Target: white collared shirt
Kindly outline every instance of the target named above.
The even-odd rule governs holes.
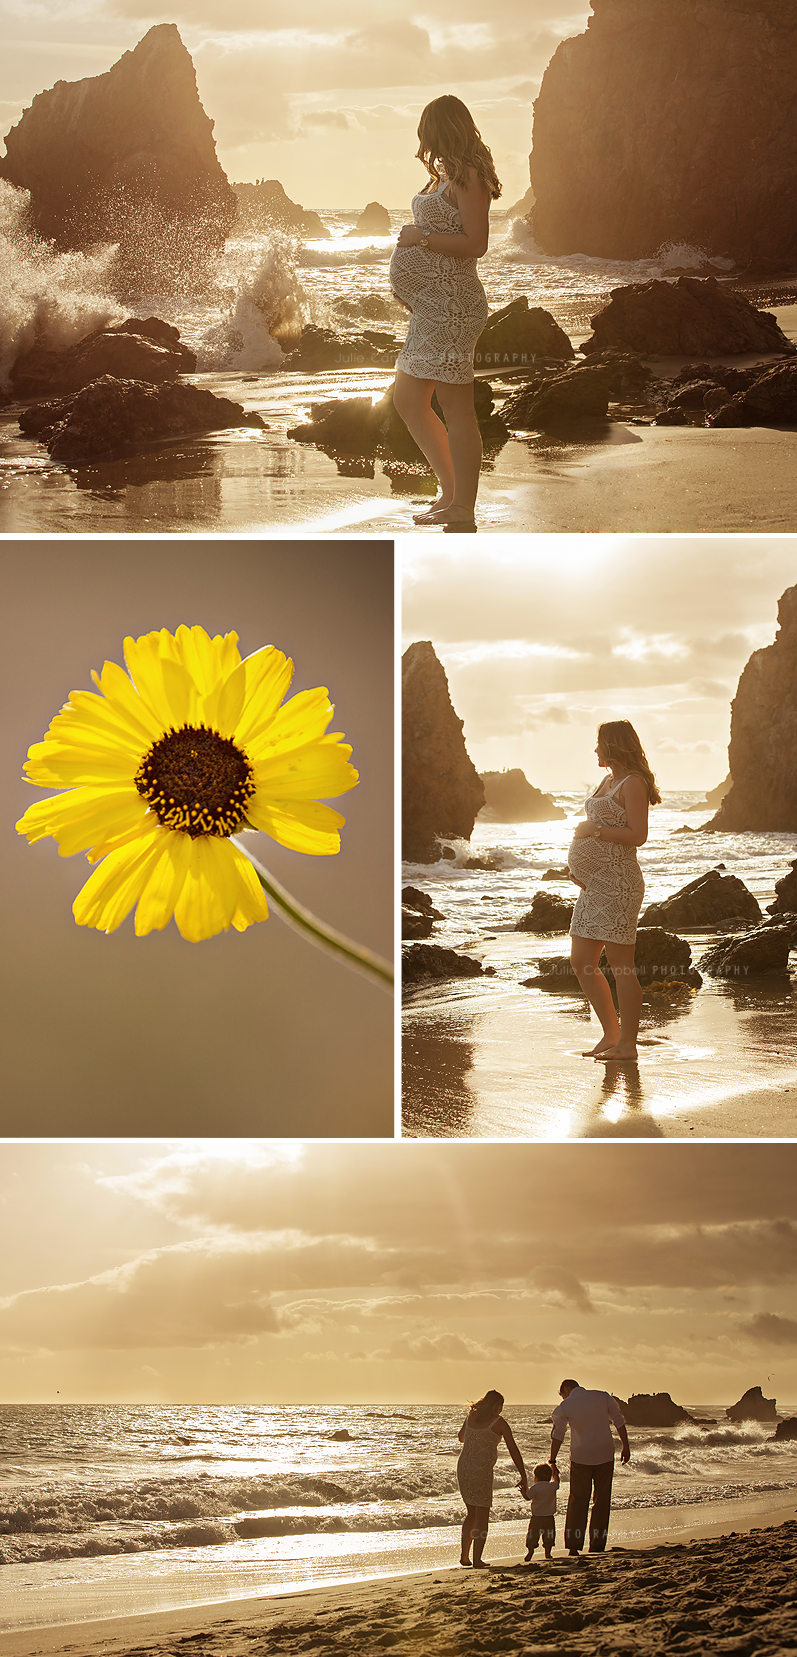
[[[618,1401],[606,1392],[577,1387],[552,1411],[553,1437],[562,1441],[569,1425],[571,1436],[570,1447],[571,1461],[582,1465],[599,1465],[614,1459],[614,1441],[610,1427],[610,1421],[618,1427],[625,1424]]]

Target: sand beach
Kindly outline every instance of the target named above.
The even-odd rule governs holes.
[[[649,1654],[675,1649],[683,1653],[784,1653],[797,1649],[797,1608],[793,1582],[797,1559],[797,1525],[792,1504],[732,1513],[706,1528],[683,1523],[652,1542],[612,1524],[615,1540],[604,1555],[586,1555],[573,1562],[560,1551],[551,1562],[525,1566],[517,1552],[493,1558],[490,1568],[477,1573],[439,1564],[421,1572],[259,1599],[235,1600],[144,1616],[21,1630],[0,1635],[1,1657],[144,1657],[175,1657],[190,1650],[211,1657],[243,1657],[244,1653],[308,1654],[355,1653],[363,1657],[387,1649],[420,1657],[470,1657],[493,1652],[515,1657],[557,1657],[564,1653]]]

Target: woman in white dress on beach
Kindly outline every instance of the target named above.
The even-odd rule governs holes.
[[[489,207],[502,191],[489,152],[464,104],[451,94],[433,100],[423,111],[418,129],[418,156],[430,174],[427,184],[412,200],[413,223],[402,227],[389,269],[393,293],[411,314],[408,334],[397,362],[393,404],[438,478],[441,494],[429,510],[415,515],[415,523],[441,524],[447,532],[475,531],[474,511],[482,456],[481,438],[474,408],[474,347],[490,312],[475,262],[486,252],[489,238]],[[435,392],[445,417],[445,427],[430,406]]]
[[[647,841],[649,805],[660,803],[661,797],[638,736],[628,720],[605,722],[598,727],[596,753],[598,765],[611,773],[585,802],[586,821],[578,823],[567,859],[571,877],[580,888],[571,923],[571,964],[582,988],[602,1024],[602,1039],[583,1055],[599,1059],[632,1060],[637,1057],[636,1042],[643,998],[635,968],[636,929],[645,887],[635,851]],[[603,947],[615,977],[619,1014],[615,1009],[609,983],[597,964]]]
[[[470,1407],[470,1411],[457,1436],[462,1446],[457,1465],[457,1481],[467,1512],[462,1528],[460,1565],[471,1565],[470,1551],[473,1544],[473,1568],[484,1568],[482,1555],[487,1535],[493,1491],[493,1471],[501,1439],[505,1442],[510,1455],[520,1474],[522,1490],[527,1489],[527,1477],[523,1461],[510,1429],[502,1415],[504,1397],[492,1389]]]

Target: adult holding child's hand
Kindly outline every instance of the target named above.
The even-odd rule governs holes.
[[[563,1402],[552,1411],[551,1465],[556,1468],[557,1455],[569,1426],[571,1434],[570,1484],[565,1524],[565,1544],[571,1556],[579,1556],[584,1544],[590,1495],[592,1495],[592,1508],[589,1518],[589,1552],[605,1551],[608,1533],[614,1461],[614,1442],[610,1424],[615,1426],[621,1442],[621,1464],[629,1463],[631,1454],[625,1422],[617,1398],[603,1391],[584,1389],[575,1379],[565,1379],[558,1390]]]
[[[524,1463],[508,1424],[502,1416],[504,1397],[492,1389],[473,1404],[457,1436],[462,1446],[457,1465],[458,1486],[467,1510],[462,1532],[460,1565],[471,1566],[471,1543],[473,1551],[472,1565],[476,1568],[485,1568],[482,1556],[488,1530],[493,1491],[493,1468],[497,1459],[499,1444],[503,1440],[520,1475],[522,1488],[525,1492],[527,1478]]]

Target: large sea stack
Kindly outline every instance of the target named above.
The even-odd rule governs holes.
[[[530,176],[536,199],[531,218],[539,245],[550,254],[581,252],[608,258],[630,259],[651,256],[665,243],[696,245],[712,256],[729,254],[738,264],[774,269],[791,266],[797,256],[797,14],[792,0],[594,0],[586,33],[560,43],[546,71],[535,107]]]
[[[410,861],[430,863],[440,857],[439,837],[470,839],[476,816],[484,801],[484,787],[466,751],[462,724],[451,704],[446,676],[430,641],[410,644],[402,660],[402,835],[403,857]]]
[[[126,53],[107,73],[74,83],[62,81],[36,97],[6,138],[6,157],[0,160],[0,177],[31,194],[31,219],[36,230],[60,250],[86,250],[100,244],[118,243],[117,281],[128,291],[185,290],[203,279],[208,258],[221,249],[238,212],[237,200],[216,155],[212,123],[200,103],[192,60],[174,24],[153,26],[134,50]]]
[[[743,671],[732,706],[729,762],[732,785],[708,827],[722,831],[753,830],[797,831],[797,584],[784,592],[778,604],[779,629],[773,644],[753,653]]]

